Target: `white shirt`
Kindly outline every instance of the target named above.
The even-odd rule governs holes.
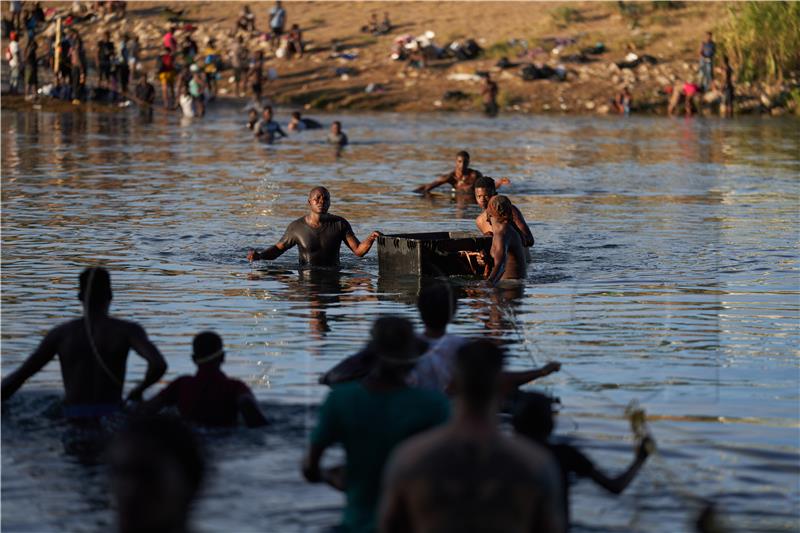
[[[20,62],[20,58],[19,43],[16,41],[11,41],[8,48],[9,52],[9,64],[10,68],[15,68],[19,66]]]
[[[424,336],[420,337],[430,344],[428,351],[420,358],[415,367],[409,374],[407,378],[407,384],[414,387],[437,390],[444,393],[452,381],[456,358],[457,350],[466,343],[467,339],[454,335],[446,334],[436,340]]]

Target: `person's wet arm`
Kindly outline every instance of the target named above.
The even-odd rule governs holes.
[[[15,393],[24,383],[29,378],[35,374],[49,362],[53,359],[57,352],[61,337],[60,328],[55,328],[48,333],[36,349],[20,367],[2,380],[2,400],[5,401]]]
[[[351,232],[346,235],[345,240],[346,244],[357,257],[362,257],[369,252],[374,242],[381,234],[379,231],[374,231],[369,235],[370,236],[361,243],[355,235],[355,234]]]
[[[505,233],[507,229],[499,233],[494,234],[490,251],[490,254],[493,261],[493,267],[488,276],[487,279],[492,285],[496,285],[499,281],[504,273],[507,259],[507,239]]]
[[[260,427],[268,424],[268,421],[261,411],[255,398],[249,390],[240,394],[237,402],[239,411],[248,428]]]
[[[153,343],[148,338],[144,329],[140,326],[136,324],[131,324],[129,334],[129,342],[131,346],[147,363],[147,369],[143,381],[138,385],[132,389],[128,395],[128,399],[134,401],[140,401],[144,390],[157,382],[165,373],[167,369],[167,364],[162,355]]]
[[[426,185],[423,185],[414,189],[414,192],[421,193],[429,192],[429,191],[446,183],[451,183],[449,184],[454,185],[454,180],[451,174],[444,174],[432,182]]]
[[[501,389],[506,394],[513,392],[520,386],[532,381],[551,374],[560,370],[561,364],[557,362],[551,362],[539,368],[523,371],[503,371],[501,374]]]
[[[512,210],[512,216],[513,222],[519,231],[523,241],[523,245],[527,247],[533,246],[535,241],[531,231],[520,210],[515,205]]]
[[[592,466],[588,476],[599,485],[614,494],[619,494],[623,492],[632,481],[647,458],[649,454],[649,447],[652,446],[652,440],[646,437],[639,445],[635,458],[626,471],[615,477],[609,477]]]
[[[293,245],[289,245],[286,241],[282,240],[274,245],[260,252],[254,249],[249,249],[247,258],[250,262],[257,260],[273,260],[279,257]]]

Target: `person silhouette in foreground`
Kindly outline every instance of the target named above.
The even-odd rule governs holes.
[[[335,386],[323,403],[302,468],[305,478],[310,482],[326,481],[335,487],[346,491],[347,501],[343,517],[344,531],[374,531],[383,469],[390,452],[401,442],[415,434],[445,422],[449,415],[449,401],[441,392],[411,388],[406,385],[406,376],[420,355],[411,323],[403,318],[387,316],[376,320],[371,331],[372,342],[377,356],[377,363],[364,379]],[[346,454],[346,474],[339,468],[323,471],[320,467],[321,458],[327,448],[336,443],[342,443]]]
[[[158,532],[182,533],[189,529],[189,513],[192,502],[201,488],[205,472],[205,459],[194,433],[177,419],[165,417],[133,417],[113,439],[107,453],[112,497],[116,502],[118,532],[123,533]]]
[[[410,386],[435,390],[449,394],[453,392],[453,378],[457,351],[470,341],[467,338],[448,333],[447,328],[455,315],[457,308],[457,298],[451,286],[443,281],[424,287],[419,296],[417,305],[424,327],[424,333],[416,337],[425,352],[408,375],[407,382]],[[358,353],[345,359],[324,374],[319,380],[321,384],[332,385],[361,378],[369,372],[377,359],[373,346],[369,345]],[[502,370],[501,375],[501,396],[505,398],[515,393],[521,385],[561,370],[561,363],[551,361],[541,368],[522,371],[514,371]]]
[[[2,400],[7,400],[27,380],[58,355],[65,392],[64,415],[74,421],[100,418],[121,410],[128,352],[132,348],[148,362],[144,380],[130,391],[127,398],[131,401],[140,401],[144,390],[159,380],[167,368],[165,360],[147,336],[144,329],[136,323],[111,317],[108,313],[112,297],[111,283],[108,271],[101,267],[92,267],[81,272],[79,298],[83,305],[84,316],[57,326],[48,333],[37,348],[21,366],[2,380]]]
[[[374,242],[381,234],[374,230],[365,241],[361,242],[355,235],[348,221],[342,217],[329,214],[330,202],[330,192],[324,187],[319,186],[312,189],[308,197],[309,213],[291,223],[280,240],[274,245],[260,252],[251,248],[248,252],[248,261],[261,260],[273,260],[279,257],[286,251],[298,245],[300,266],[325,267],[338,267],[340,262],[340,246],[343,241],[357,257],[362,257],[368,253]]]
[[[380,531],[387,533],[414,531],[469,532],[501,531],[506,533],[523,532],[560,532],[564,530],[558,470],[551,456],[540,445],[506,436],[499,430],[497,416],[503,353],[500,348],[490,341],[478,340],[465,345],[458,351],[455,375],[456,393],[453,416],[447,424],[415,436],[398,447],[390,459],[384,475],[384,489],[380,510]]]
[[[556,444],[549,440],[554,427],[552,404],[555,400],[545,395],[534,392],[524,392],[518,402],[518,407],[513,417],[513,424],[515,432],[548,449],[555,458],[559,466],[562,483],[562,498],[565,523],[569,526],[569,483],[573,473],[576,477],[588,477],[605,489],[615,494],[620,494],[631,482],[647,458],[654,442],[649,438],[645,438],[639,443],[634,460],[624,472],[616,477],[609,477],[597,470],[592,461],[576,448],[568,444]]]
[[[225,356],[222,339],[215,332],[205,331],[196,335],[193,341],[193,351],[192,358],[197,366],[197,373],[193,376],[180,376],[141,407],[144,412],[157,412],[166,407],[176,405],[182,418],[187,421],[205,426],[219,427],[236,426],[240,413],[248,427],[258,427],[268,423],[261,411],[252,392],[246,384],[239,380],[228,378],[221,369]]]

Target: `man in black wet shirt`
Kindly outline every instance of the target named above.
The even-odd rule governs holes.
[[[360,242],[346,219],[328,213],[330,205],[330,192],[324,187],[316,187],[309,192],[308,202],[310,209],[309,214],[294,221],[289,225],[281,239],[274,245],[260,252],[251,248],[248,253],[248,261],[264,259],[269,260],[275,259],[297,244],[299,251],[300,266],[327,267],[339,267],[339,254],[341,243],[345,242],[357,257],[362,257],[367,254],[380,233],[374,230],[365,241]]]

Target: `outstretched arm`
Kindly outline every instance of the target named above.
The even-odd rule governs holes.
[[[358,238],[352,233],[348,233],[345,239],[346,244],[357,257],[362,257],[368,253],[374,242],[381,234],[379,231],[373,231],[365,241],[359,242]]]
[[[615,494],[620,494],[630,484],[649,455],[649,448],[653,445],[653,441],[649,437],[642,440],[638,447],[636,456],[634,460],[625,472],[614,478],[610,478],[598,470],[593,468],[588,476],[595,482],[607,490]]]
[[[280,256],[291,247],[286,245],[285,241],[280,241],[274,245],[260,252],[254,249],[249,249],[247,259],[251,262],[255,260],[273,260]]]
[[[146,360],[148,364],[145,376],[142,382],[131,390],[127,399],[134,401],[141,401],[143,391],[155,383],[163,376],[167,369],[167,365],[165,360],[156,347],[148,338],[144,329],[137,324],[132,324],[131,330],[129,336],[129,342],[132,348],[142,357]]]
[[[2,380],[2,400],[5,401],[15,393],[24,383],[27,379],[35,374],[51,360],[56,355],[61,336],[59,328],[55,328],[48,333],[37,348],[19,368]]]
[[[444,174],[429,184],[420,186],[414,189],[414,192],[421,193],[425,193],[429,191],[446,183],[453,183],[453,179],[451,174]]]
[[[560,370],[561,366],[560,362],[551,362],[540,368],[523,371],[505,371],[501,373],[501,388],[505,395],[514,391],[520,386],[537,379],[551,374]]]

